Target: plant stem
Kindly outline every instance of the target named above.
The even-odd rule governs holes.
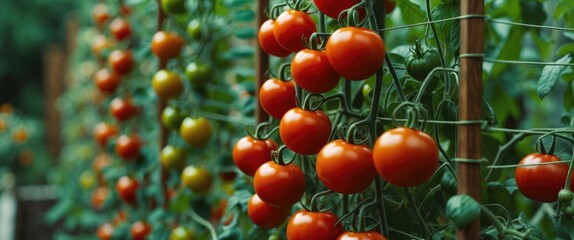
[[[217,235],[215,230],[211,223],[204,219],[196,213],[193,209],[194,208],[190,208],[189,211],[190,211],[189,213],[192,219],[201,225],[205,227],[209,230],[212,240],[217,240]]]
[[[409,205],[415,213],[421,225],[426,237],[430,236],[431,232],[425,220],[421,214],[415,203],[414,198],[408,188],[405,188],[405,193],[410,204]]]

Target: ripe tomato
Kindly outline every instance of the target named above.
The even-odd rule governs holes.
[[[101,240],[110,240],[112,237],[114,231],[114,227],[109,223],[105,223],[101,225],[100,225],[97,230],[97,237]]]
[[[202,36],[202,26],[200,20],[196,19],[194,19],[190,21],[187,26],[187,32],[190,37],[194,40],[201,40]]]
[[[282,81],[278,79],[273,78],[266,81],[261,87],[259,91],[259,97],[260,103],[263,109],[270,115],[276,119],[281,119],[286,112],[291,109],[297,107],[296,99],[295,86],[292,81]]]
[[[163,110],[162,115],[162,122],[163,126],[171,130],[179,130],[184,117],[181,113],[179,109],[171,107],[167,107]]]
[[[12,139],[15,143],[19,144],[23,144],[24,143],[28,140],[29,136],[28,130],[22,127],[17,128],[12,134]]]
[[[330,189],[336,192],[346,194],[352,194],[362,192],[370,185],[377,175],[372,158],[372,152],[366,145],[356,145],[340,140],[336,140],[329,143],[322,148],[317,157],[316,165],[316,169],[318,176],[322,183]]]
[[[318,10],[330,17],[336,19],[338,19],[341,12],[352,7],[354,5],[361,1],[357,0],[340,0],[336,1],[326,0],[313,0]],[[359,14],[360,12],[360,16],[364,16],[365,12],[361,7]]]
[[[329,62],[335,71],[349,80],[363,80],[375,74],[383,65],[386,53],[384,43],[381,37],[375,32],[369,29],[354,27],[345,27],[339,29],[332,33],[331,37],[327,41],[325,53]]]
[[[161,6],[164,12],[169,13],[167,14],[172,14],[176,15],[186,13],[185,2],[184,0],[161,0]]]
[[[186,154],[185,150],[180,148],[169,145],[166,145],[162,150],[160,154],[160,161],[163,167],[167,169],[181,169],[183,168],[185,164]]]
[[[121,224],[122,223],[127,219],[128,215],[124,210],[118,210],[116,217],[112,220],[112,224],[117,225]]]
[[[127,160],[132,160],[138,157],[140,153],[141,143],[139,136],[138,136],[134,134],[130,136],[126,135],[122,135],[117,139],[115,148],[116,152],[122,159]]]
[[[104,147],[107,143],[110,138],[118,134],[118,130],[116,126],[100,122],[101,123],[97,123],[94,129],[93,133],[95,141],[101,146]]]
[[[278,16],[274,23],[273,32],[275,38],[279,44],[281,46],[285,49],[292,52],[296,52],[305,48],[303,43],[303,39],[308,39],[311,35],[313,33],[317,31],[314,21],[307,13],[295,10],[287,10]]]
[[[119,121],[124,121],[130,118],[136,114],[138,110],[136,106],[134,106],[130,98],[124,99],[118,97],[118,98],[113,99],[110,104],[110,111],[112,115],[113,116]]]
[[[94,21],[97,26],[102,26],[106,21],[110,19],[110,15],[109,15],[107,6],[103,3],[99,3],[94,6],[92,10],[92,17]]]
[[[162,31],[158,31],[158,32],[154,34],[151,44],[151,49],[155,56],[162,60],[166,60],[174,58],[180,55],[181,50],[185,43],[183,39],[179,35],[175,33],[166,32]]]
[[[115,44],[113,40],[108,39],[103,35],[98,35],[93,38],[93,39],[91,43],[91,49],[93,54],[97,57],[102,57],[102,52],[103,54],[104,50],[109,50],[114,47]]]
[[[187,78],[191,84],[194,89],[201,89],[206,86],[208,82],[210,82],[213,76],[213,71],[210,65],[209,65],[202,63],[197,62],[193,62],[187,65],[185,73]]]
[[[122,16],[129,16],[132,12],[133,10],[128,6],[124,4],[121,4],[120,9],[119,9]]]
[[[291,52],[287,50],[280,45],[275,37],[273,32],[274,26],[274,19],[269,19],[262,24],[259,30],[258,35],[259,44],[264,51],[271,55],[279,57],[284,57],[288,56]]]
[[[184,140],[193,147],[198,148],[202,148],[206,146],[210,139],[212,131],[211,125],[207,119],[202,117],[196,118],[187,117],[183,121],[180,128],[180,134],[183,139]]]
[[[94,76],[94,80],[98,88],[102,93],[106,93],[110,94],[115,92],[121,81],[121,76],[118,74],[114,72],[110,72],[110,71],[106,69],[102,69],[97,72],[96,72]]]
[[[194,239],[194,235],[193,232],[182,226],[177,226],[179,227],[174,228],[171,232],[169,240],[190,240]]]
[[[112,160],[110,156],[104,153],[100,153],[95,157],[94,162],[92,166],[95,174],[99,177],[101,177],[101,174],[103,169],[111,164]]]
[[[140,222],[142,221],[137,221],[132,224],[130,229],[131,235],[133,240],[144,240],[151,232],[151,227],[148,223]]]
[[[127,50],[125,51],[115,50],[109,55],[108,60],[108,62],[114,71],[119,74],[124,75],[128,74],[132,69],[134,64],[134,62],[133,57],[131,51]]]
[[[369,231],[371,232],[346,232],[338,236],[337,240],[387,240],[387,238],[383,235],[379,233],[374,231]]]
[[[101,186],[93,190],[91,197],[91,203],[93,208],[95,209],[99,209],[103,204],[105,202],[109,195],[109,190],[108,188],[104,186]]]
[[[437,144],[431,136],[419,130],[407,128],[396,128],[387,131],[380,136],[376,141],[373,148],[373,158],[375,166],[380,176],[390,183],[400,187],[412,187],[423,183],[431,178],[438,166],[439,162],[438,149]]]
[[[117,181],[116,186],[116,190],[120,198],[127,203],[134,205],[136,204],[136,192],[138,188],[138,184],[139,185],[137,180],[127,176],[123,176]]]
[[[283,207],[275,207],[268,204],[264,202],[259,198],[257,194],[254,194],[250,199],[248,203],[248,215],[252,222],[258,226],[262,228],[268,229],[277,227],[281,225],[287,218],[291,211],[291,206]]]
[[[280,138],[287,147],[298,154],[307,155],[317,154],[328,141],[331,133],[331,123],[327,115],[323,112],[319,110],[313,111],[309,111],[298,108],[294,108],[285,113],[285,114],[281,120],[279,128],[280,134]]]
[[[181,181],[183,186],[187,187],[193,191],[199,193],[207,193],[210,189],[213,179],[211,174],[206,169],[192,166],[187,166],[181,174]]]
[[[386,14],[389,14],[390,13],[395,9],[396,5],[396,1],[394,0],[385,0],[384,4],[385,6],[385,10]]]
[[[303,210],[301,210],[292,215],[287,225],[287,238],[290,240],[307,240],[312,239],[331,240],[335,240],[339,235],[343,233],[343,229],[340,224],[334,225],[339,220],[337,216],[330,212],[310,212]]]
[[[159,70],[154,76],[152,81],[152,85],[156,93],[161,99],[168,100],[176,97],[182,94],[184,90],[184,86],[183,81],[179,74],[170,71],[164,70]]]
[[[255,173],[260,166],[265,163],[272,160],[271,157],[271,151],[277,150],[278,146],[272,139],[263,140],[259,140],[255,139],[250,136],[247,136],[240,139],[235,145],[233,149],[232,157],[235,164],[243,173],[250,176],[254,176]]]
[[[259,167],[254,176],[254,185],[255,191],[261,200],[272,206],[281,207],[289,207],[299,201],[305,191],[305,176],[301,169],[294,164],[282,165],[269,161]]]
[[[520,192],[527,197],[534,200],[542,202],[553,202],[557,200],[559,191],[564,188],[569,167],[565,162],[561,164],[557,164],[534,166],[517,167],[515,173],[516,184]],[[523,158],[518,165],[535,164],[561,161],[556,155],[533,153]],[[571,180],[570,190],[574,190],[574,177]]]
[[[131,25],[128,21],[122,18],[115,18],[111,23],[109,28],[111,33],[117,40],[121,41],[131,36],[132,32]]]
[[[340,77],[332,68],[328,61],[325,53],[321,51],[308,49],[303,49],[296,54],[291,63],[291,72],[294,80],[298,86],[312,93],[325,93],[336,87],[339,81]]]

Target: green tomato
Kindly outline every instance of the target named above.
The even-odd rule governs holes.
[[[202,36],[201,23],[198,19],[195,19],[190,21],[187,27],[187,31],[190,37],[195,40],[200,40]]]
[[[80,175],[80,179],[79,179],[81,187],[86,190],[91,188],[95,186],[96,181],[96,177],[94,173],[92,171],[88,170],[86,170]]]
[[[364,99],[370,99],[372,97],[371,93],[373,89],[371,85],[367,83],[365,84],[364,84],[362,88],[362,92]]]
[[[429,48],[422,46],[417,38],[415,45],[411,48],[410,53],[405,60],[405,64],[406,70],[410,76],[419,81],[424,81],[427,76],[433,69],[441,66],[439,51],[435,48]]]
[[[186,13],[185,4],[185,0],[161,0],[161,6],[164,12],[168,14],[172,14],[177,15]]]
[[[562,189],[558,194],[558,198],[560,202],[567,203],[572,201],[574,197],[572,191],[571,191],[567,189]]]
[[[209,65],[201,63],[192,62],[186,67],[186,71],[185,71],[187,79],[189,80],[192,85],[193,89],[203,89],[211,79],[213,74],[212,68]]]
[[[182,169],[185,165],[186,152],[183,149],[169,145],[166,145],[162,150],[160,156],[160,161],[163,167],[167,169]]]
[[[565,209],[565,213],[569,216],[574,217],[574,207],[570,206]]]
[[[168,107],[167,107],[163,110],[162,114],[162,118],[161,116],[163,126],[171,130],[179,130],[181,124],[185,116],[183,116],[181,112],[176,108]]]
[[[194,237],[194,233],[188,229],[182,226],[179,226],[172,230],[169,240],[192,240]]]

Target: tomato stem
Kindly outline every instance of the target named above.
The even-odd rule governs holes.
[[[409,188],[404,188],[405,192],[405,193],[410,204],[408,205],[411,207],[412,211],[414,211],[421,225],[426,237],[428,238],[430,236],[431,232],[427,223],[420,212],[416,205],[416,203],[414,200],[414,198],[411,193]]]
[[[318,193],[314,195],[311,199],[310,207],[312,212],[319,212],[318,204],[317,202],[320,197],[326,196],[334,193],[333,191],[329,189]]]

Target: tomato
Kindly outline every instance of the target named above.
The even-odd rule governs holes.
[[[19,144],[23,144],[24,143],[28,140],[29,136],[28,130],[22,127],[17,128],[12,134],[12,139],[15,143]]]
[[[18,156],[18,162],[23,166],[28,166],[32,164],[34,160],[34,154],[32,151],[28,150],[23,150]]]
[[[97,57],[102,57],[104,50],[110,50],[115,45],[114,41],[107,39],[105,36],[101,35],[97,35],[92,39],[91,46],[92,53]]]
[[[110,240],[112,237],[114,231],[114,227],[109,223],[105,223],[101,225],[100,225],[97,230],[97,237],[101,240]]]
[[[335,240],[339,235],[343,233],[343,227],[339,224],[335,225],[339,220],[337,216],[330,212],[310,212],[303,210],[301,210],[292,215],[287,225],[287,239],[292,240],[307,240],[312,239],[331,240]]]
[[[123,176],[117,181],[116,186],[116,190],[120,198],[127,203],[134,205],[136,204],[136,193],[139,185],[137,180],[133,178],[127,176]]]
[[[252,222],[258,226],[262,228],[268,229],[277,227],[281,225],[287,218],[291,211],[291,206],[283,207],[275,207],[268,204],[264,202],[259,198],[257,194],[254,194],[250,199],[248,203],[248,215]]]
[[[340,0],[336,1],[326,0],[313,0],[314,3],[318,10],[322,12],[326,15],[332,18],[337,19],[338,19],[341,12],[350,8],[354,5],[360,2],[359,0]],[[361,17],[365,14],[364,9],[361,8],[359,13]]]
[[[101,207],[108,197],[109,195],[109,189],[105,186],[99,186],[101,187],[97,187],[92,193],[91,198],[91,203],[93,208],[98,209]]]
[[[569,167],[569,165],[565,163],[557,164],[546,165],[517,167],[515,173],[516,184],[520,192],[525,196],[533,200],[541,202],[553,202],[557,200],[560,190],[564,188]],[[537,164],[561,161],[556,155],[533,153],[523,158],[518,165]],[[570,181],[571,185],[570,190],[574,190],[574,177]]]
[[[194,19],[190,21],[187,26],[187,32],[190,37],[195,40],[201,40],[202,36],[202,28],[200,20],[196,19]]]
[[[110,94],[115,92],[121,81],[121,76],[118,74],[114,72],[110,72],[110,71],[106,69],[102,69],[95,73],[94,78],[96,85],[101,92]]]
[[[330,189],[336,192],[346,194],[352,194],[361,192],[367,188],[373,181],[377,175],[372,158],[372,152],[366,145],[356,145],[340,140],[336,140],[329,143],[322,148],[317,157],[316,166],[317,174],[322,183]]]
[[[113,117],[114,116],[118,121],[123,121],[127,120],[136,114],[138,110],[136,106],[134,106],[130,98],[123,99],[118,97],[118,98],[113,99],[110,104],[110,111]]]
[[[169,240],[192,240],[194,239],[194,235],[193,232],[182,226],[178,226],[172,230],[170,235]]]
[[[303,43],[303,39],[309,39],[312,33],[317,31],[314,21],[307,13],[295,10],[287,10],[278,16],[274,23],[273,32],[275,38],[279,44],[281,46],[285,49],[292,52],[296,52],[305,48]]]
[[[295,86],[293,81],[284,81],[277,79],[273,78],[264,82],[259,91],[259,97],[260,103],[264,111],[276,119],[281,119],[286,112],[291,109],[297,107],[296,97]]]
[[[325,93],[336,87],[339,81],[340,77],[332,68],[328,61],[325,53],[321,51],[308,49],[303,49],[296,54],[291,63],[291,72],[294,80],[298,86],[312,93]]]
[[[436,48],[429,48],[422,46],[418,39],[415,45],[411,49],[409,54],[405,60],[405,67],[407,72],[415,79],[420,81],[424,81],[427,76],[434,68],[441,67],[440,55]]]
[[[128,74],[132,69],[134,64],[134,62],[133,57],[131,51],[127,50],[125,51],[115,50],[109,55],[108,60],[108,62],[114,71],[119,74],[124,75]]]
[[[293,108],[286,113],[281,120],[279,128],[280,138],[287,147],[298,154],[307,155],[317,154],[328,141],[331,133],[331,123],[328,117],[324,112],[319,110],[313,111],[309,111],[298,108]]]
[[[213,77],[213,73],[212,69],[209,65],[201,63],[195,62],[191,62],[193,63],[188,64],[185,71],[186,76],[189,81],[194,89],[200,89],[206,86],[208,82],[210,82]]]
[[[130,136],[126,135],[122,135],[117,139],[115,148],[116,152],[122,159],[127,160],[132,160],[136,158],[140,155],[141,142],[138,136],[134,134]]]
[[[173,14],[175,15],[182,14],[186,13],[185,2],[184,0],[161,0],[161,6],[164,12],[168,14]]]
[[[280,165],[270,160],[259,167],[254,176],[254,186],[256,194],[267,204],[278,207],[289,207],[299,201],[305,191],[305,176],[301,169],[294,164],[284,165]]]
[[[112,160],[110,156],[104,153],[100,153],[95,157],[94,162],[92,166],[95,174],[99,177],[101,177],[102,171],[105,168],[111,164]]]
[[[89,170],[86,170],[80,175],[79,180],[81,187],[86,190],[91,188],[94,187],[94,186],[96,182],[96,177],[93,172]]]
[[[261,47],[264,51],[271,55],[279,57],[284,57],[288,56],[291,52],[282,47],[278,42],[274,35],[274,25],[275,21],[273,19],[269,19],[262,24],[259,30],[258,35],[258,40]]]
[[[383,235],[379,233],[374,231],[369,231],[371,232],[346,232],[338,236],[337,240],[387,240],[387,238]]]
[[[158,31],[158,32],[154,34],[151,44],[151,49],[155,56],[162,60],[166,60],[174,58],[180,55],[181,50],[185,44],[184,40],[177,34],[175,33],[166,32],[162,31]]]
[[[558,194],[558,198],[560,202],[568,203],[572,201],[574,197],[574,195],[571,190],[566,189],[562,189]]]
[[[109,28],[111,33],[116,39],[120,41],[126,39],[126,38],[131,36],[132,32],[131,25],[128,21],[122,18],[115,18],[111,23]]]
[[[112,224],[117,225],[118,225],[124,222],[127,218],[128,217],[126,212],[123,210],[118,210],[116,217],[112,220]]]
[[[438,149],[437,144],[431,136],[419,130],[407,128],[394,128],[383,133],[376,141],[373,148],[373,158],[375,166],[380,176],[390,183],[400,187],[412,187],[423,183],[431,178],[438,166],[439,162]]]
[[[255,139],[250,136],[247,136],[240,139],[234,146],[232,156],[234,162],[237,167],[244,173],[249,176],[253,176],[258,168],[263,164],[271,160],[271,151],[278,149],[277,143],[271,139],[261,140]]]
[[[179,130],[184,117],[181,113],[179,109],[171,107],[167,107],[163,110],[161,119],[163,126],[169,129],[174,130]]]
[[[120,10],[119,8],[121,15],[126,16],[132,15],[131,14],[133,10],[128,6],[124,4],[120,4]]]
[[[181,169],[184,167],[186,158],[186,154],[185,150],[180,148],[169,145],[166,145],[162,150],[160,154],[160,161],[163,167],[167,169]]]
[[[106,146],[107,143],[110,138],[118,134],[118,130],[116,126],[100,122],[101,123],[97,123],[94,129],[93,133],[95,141],[102,147]]]
[[[142,221],[137,221],[132,224],[130,229],[131,235],[133,240],[144,240],[151,232],[151,227],[148,223],[140,222]]]
[[[187,117],[183,121],[180,128],[180,135],[187,143],[193,147],[198,148],[202,148],[206,146],[210,139],[212,131],[211,125],[208,120],[202,117],[196,118]]]
[[[184,90],[184,86],[182,78],[177,73],[165,70],[159,70],[154,76],[152,81],[152,85],[156,93],[161,99],[168,100],[176,97],[182,94]]]
[[[337,73],[349,80],[363,80],[375,74],[383,65],[385,57],[385,46],[381,37],[375,32],[369,29],[354,27],[344,27],[333,32],[327,42],[325,53],[330,64]]]
[[[206,193],[210,190],[212,183],[213,179],[211,174],[206,169],[192,166],[187,166],[181,174],[181,179],[182,185],[190,189],[195,192],[200,193]]]
[[[392,12],[396,7],[396,1],[394,0],[385,0],[384,4],[385,6],[385,10],[386,14],[388,14]]]
[[[7,125],[8,125],[4,119],[0,119],[0,133],[4,132],[8,128]]]
[[[97,24],[95,25],[102,26],[108,20],[111,18],[108,11],[107,5],[103,4],[104,3],[99,3],[94,6],[92,10],[92,15],[93,21]]]

